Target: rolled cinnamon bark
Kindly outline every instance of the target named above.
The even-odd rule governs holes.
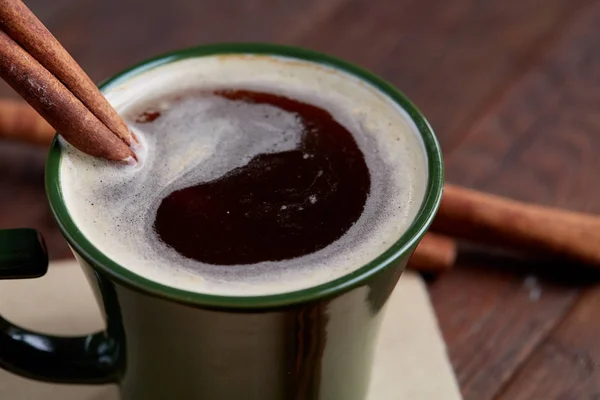
[[[126,161],[136,158],[130,148],[109,129],[53,75],[6,34],[0,30],[0,76],[69,142],[85,153],[110,160]]]
[[[452,268],[455,262],[457,255],[457,247],[456,242],[451,238],[443,235],[427,232],[415,250],[408,264],[409,268],[422,272],[434,273],[438,273],[446,271]]]
[[[106,99],[101,93],[93,82],[66,50],[22,1],[18,0],[3,0],[0,9],[0,28],[25,50],[62,83],[105,125],[115,134],[129,146],[135,139],[125,123]]]
[[[6,99],[0,101],[0,139],[4,139],[22,142],[45,147],[49,146],[53,139],[56,132],[33,108],[23,101]]]
[[[431,228],[437,232],[456,237],[467,239],[478,243],[508,247],[514,249],[559,255],[600,267],[600,216],[568,211],[534,204],[525,203],[452,185],[446,183],[441,206]]]

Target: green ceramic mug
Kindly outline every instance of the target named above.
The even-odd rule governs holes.
[[[185,58],[219,54],[271,54],[315,62],[347,72],[378,88],[408,112],[420,132],[425,146],[429,169],[426,193],[421,208],[409,229],[389,249],[366,265],[338,279],[303,290],[284,294],[248,297],[232,297],[192,293],[161,285],[138,276],[112,261],[98,250],[80,233],[70,216],[61,195],[59,169],[61,149],[56,140],[51,149],[46,168],[46,191],[53,213],[76,258],[86,274],[104,314],[107,330],[82,337],[54,337],[30,331],[0,318],[0,367],[36,380],[67,383],[118,383],[124,400],[177,399],[307,399],[352,400],[363,399],[367,391],[374,342],[385,305],[416,246],[430,224],[439,205],[443,186],[443,164],[439,145],[428,123],[417,109],[391,85],[368,72],[341,60],[303,49],[263,44],[219,44],[179,51],[149,60],[117,75],[103,84],[104,88],[127,79],[153,67]],[[46,272],[48,261],[42,239],[33,229],[0,230],[0,279],[39,277]]]

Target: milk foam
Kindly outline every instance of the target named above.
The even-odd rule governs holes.
[[[406,112],[375,88],[348,74],[308,62],[270,56],[230,55],[188,59],[156,67],[109,88],[105,95],[133,129],[144,146],[138,154],[140,162],[136,167],[118,165],[87,156],[65,143],[60,168],[61,188],[66,205],[74,222],[91,243],[115,262],[141,276],[165,285],[195,292],[236,296],[276,294],[302,289],[333,280],[361,267],[389,248],[412,223],[424,197],[428,173],[423,144],[416,127]],[[187,95],[201,91],[206,92],[220,88],[253,90],[273,93],[313,104],[327,110],[353,134],[364,155],[371,174],[371,190],[361,217],[339,240],[316,252],[296,259],[239,266],[218,266],[201,263],[182,256],[159,239],[152,226],[160,201],[172,191],[220,177],[259,154],[291,150],[299,143],[302,126],[295,115],[267,105],[243,104],[224,99]],[[152,123],[135,123],[135,117],[150,108],[162,114]],[[263,123],[245,124],[248,120],[259,121],[256,115],[268,116]]]

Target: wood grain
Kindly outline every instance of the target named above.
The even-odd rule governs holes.
[[[100,80],[147,58],[176,49],[210,43],[229,41],[262,41],[281,42],[280,38],[287,36],[296,31],[304,32],[307,21],[329,7],[335,7],[344,0],[309,0],[297,1],[265,0],[208,0],[204,1],[172,0],[166,5],[161,1],[131,0],[124,2],[113,0],[101,2],[89,0],[76,1],[70,0],[60,13],[55,13],[46,24],[53,33],[94,80]],[[37,0],[27,3],[34,12],[50,8],[44,0]]]
[[[519,269],[507,267],[508,259],[496,267],[486,257],[459,261],[459,266],[431,285],[431,296],[449,351],[464,398],[469,400],[492,399],[502,385],[510,379],[515,371],[532,353],[538,345],[570,309],[578,294],[576,287],[550,282],[536,271],[528,270],[527,263],[519,263]]]
[[[595,176],[600,169],[600,163],[595,156],[600,150],[598,127],[589,121],[596,121],[597,88],[600,76],[592,66],[600,38],[597,33],[599,7],[597,3],[577,13],[559,37],[554,39],[537,65],[521,77],[469,131],[460,146],[446,158],[447,175],[450,181],[522,200],[591,212],[600,212],[599,192]],[[536,302],[514,301],[514,295],[499,278],[485,282],[486,293],[498,293],[498,297],[487,300],[487,310],[481,310],[481,300],[472,295],[482,286],[481,277],[477,279],[471,274],[465,274],[460,284],[460,296],[464,298],[462,314],[468,316],[459,326],[444,300],[450,293],[448,286],[459,289],[447,281],[441,281],[432,287],[436,306],[465,397],[469,399],[490,399],[509,381],[512,374],[535,350],[539,344],[568,311],[578,293],[579,285],[556,285],[548,280],[547,273],[537,271],[536,290],[541,295]],[[515,275],[507,274],[505,278],[514,287],[524,287],[527,272]],[[494,332],[503,332],[507,329],[518,334],[503,337],[500,343],[489,336]],[[573,273],[570,265],[558,265],[553,268],[563,270],[563,280]],[[541,315],[545,321],[539,325],[529,325]],[[481,323],[490,330],[471,331]],[[487,357],[478,357],[481,349],[488,349]]]
[[[600,373],[600,326],[597,322],[600,315],[600,286],[597,285],[585,292],[574,308],[558,327],[543,343],[537,350],[533,357],[526,362],[520,369],[517,375],[497,398],[499,400],[528,400],[532,399],[563,400],[595,400],[600,398],[600,381],[598,377]]]
[[[363,0],[348,0],[334,11],[331,18],[315,23],[312,30],[294,43],[324,51],[357,63],[376,72],[405,92],[425,114],[434,128],[446,152],[458,145],[474,120],[488,109],[500,95],[504,93],[514,79],[536,62],[546,43],[561,32],[571,19],[590,0],[547,0],[542,8],[538,0],[496,1],[456,0],[452,1],[390,0],[367,1]]]

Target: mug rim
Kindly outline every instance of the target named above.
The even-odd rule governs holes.
[[[342,293],[363,284],[372,276],[395,263],[412,252],[432,222],[441,201],[444,180],[443,161],[440,145],[428,121],[406,96],[392,85],[373,73],[344,60],[308,49],[284,45],[263,43],[220,43],[177,50],[145,60],[107,79],[98,86],[103,91],[151,69],[183,59],[228,54],[272,55],[312,62],[339,70],[354,76],[378,89],[406,112],[417,127],[425,148],[428,168],[428,180],[425,194],[418,212],[407,230],[385,251],[368,263],[338,278],[304,289],[275,294],[251,296],[237,296],[210,294],[188,291],[169,286],[150,280],[123,267],[96,248],[83,234],[72,219],[63,200],[60,184],[60,163],[62,155],[61,148],[56,135],[50,149],[45,172],[45,187],[51,210],[63,235],[73,250],[89,264],[124,285],[151,295],[182,303],[215,308],[253,309],[279,307],[308,302]]]

